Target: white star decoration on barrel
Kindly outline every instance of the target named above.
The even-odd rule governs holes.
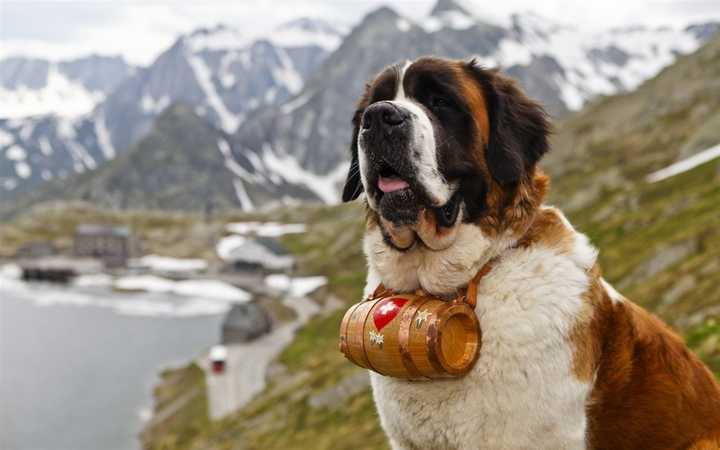
[[[377,333],[373,331],[369,331],[369,339],[371,343],[377,345],[381,348],[382,348],[384,341],[384,337],[381,333]]]
[[[416,326],[417,329],[421,328],[423,324],[428,318],[431,314],[430,311],[426,310],[422,310],[417,313],[416,322],[415,320]]]

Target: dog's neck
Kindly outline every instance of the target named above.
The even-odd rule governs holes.
[[[452,246],[443,250],[432,250],[422,246],[416,246],[406,252],[393,249],[386,244],[378,226],[368,230],[365,236],[364,249],[369,264],[368,284],[374,287],[381,282],[389,289],[399,292],[411,292],[419,288],[433,295],[444,297],[450,297],[456,294],[460,289],[465,287],[482,266],[492,259],[500,255],[516,243],[517,237],[510,233],[490,238],[484,234],[478,226],[471,224],[460,224],[456,241]]]

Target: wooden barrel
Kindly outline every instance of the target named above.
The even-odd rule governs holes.
[[[481,342],[481,334],[478,320],[472,307],[460,300],[450,302],[422,295],[403,294],[382,296],[355,304],[346,313],[341,323],[340,338],[340,349],[349,360],[358,365],[387,376],[417,380],[459,377],[468,372],[478,359]]]

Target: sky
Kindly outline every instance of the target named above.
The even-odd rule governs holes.
[[[147,65],[180,35],[194,29],[223,23],[234,26],[250,35],[257,35],[279,24],[301,16],[321,17],[346,29],[359,21],[368,12],[382,5],[388,5],[407,17],[417,20],[428,14],[436,0],[207,0],[203,1],[153,0],[0,0],[0,57],[20,54],[57,60],[93,53],[121,55],[134,64]],[[491,21],[502,22],[513,12],[531,11],[557,21],[593,28],[620,26],[635,24],[680,26],[710,20],[720,20],[720,0],[606,0],[600,1],[578,0],[457,0],[477,16]]]

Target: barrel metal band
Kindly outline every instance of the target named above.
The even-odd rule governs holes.
[[[424,298],[418,302],[413,302],[414,304],[404,310],[403,314],[400,319],[398,335],[399,349],[402,363],[410,375],[414,378],[423,379],[427,379],[427,377],[422,374],[413,361],[412,358],[409,347],[410,339],[410,334],[414,318],[420,308],[431,300],[428,298]]]
[[[365,333],[367,321],[371,315],[370,313],[373,309],[383,298],[379,298],[372,300],[373,304],[369,307],[368,312],[365,316],[361,330],[362,339],[361,344],[362,354],[367,362],[368,368],[374,371],[383,375],[387,375],[380,371],[375,368],[370,360],[370,357],[366,350],[365,345]]]
[[[444,305],[435,313],[432,321],[429,325],[426,337],[426,344],[428,359],[431,364],[436,371],[441,374],[446,372],[446,370],[441,363],[437,354],[437,347],[442,334],[438,327],[438,323],[443,313],[453,306],[450,302],[449,304]]]

